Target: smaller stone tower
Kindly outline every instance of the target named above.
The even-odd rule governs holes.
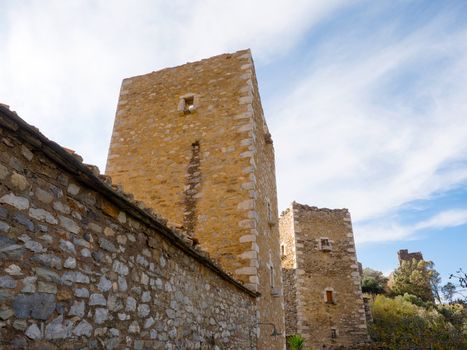
[[[347,209],[321,209],[295,203],[281,214],[279,227],[280,233],[286,319],[286,335],[301,334],[306,340],[306,346],[312,346],[317,349],[331,349],[338,346],[353,346],[367,342],[368,337],[361,285],[361,278],[357,261],[350,215]]]
[[[412,261],[414,258],[416,261],[420,261],[423,260],[423,256],[421,252],[413,252],[409,253],[407,249],[401,249],[403,250],[399,250],[397,254],[398,254],[399,265],[403,264],[402,263],[402,261]]]

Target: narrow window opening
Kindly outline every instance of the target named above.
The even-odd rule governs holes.
[[[337,329],[333,328],[331,328],[331,337],[332,339],[336,339],[337,337]]]
[[[270,282],[271,288],[274,288],[274,270],[272,266],[270,266]]]
[[[329,290],[326,290],[326,303],[331,304],[335,303],[334,302],[334,298],[333,291]]]
[[[281,246],[281,255],[284,256],[285,256],[285,246],[283,243]]]

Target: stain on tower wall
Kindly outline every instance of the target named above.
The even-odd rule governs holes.
[[[264,119],[252,58],[248,49],[123,80],[109,153],[106,172],[127,191],[152,207],[176,227],[193,228],[193,236],[202,248],[246,286],[261,293],[258,303],[259,323],[275,323],[281,332],[284,320],[280,260],[274,156],[272,141]],[[187,197],[187,166],[192,156],[192,140],[200,140],[200,170],[203,185],[196,194],[195,211],[187,210],[187,202],[191,207],[193,198]],[[260,346],[264,349],[284,349],[284,337],[270,338],[271,326],[260,325]],[[273,267],[273,282],[269,281]]]
[[[295,244],[296,271],[296,331],[305,337],[307,346],[312,346],[321,350],[324,344],[328,350],[338,346],[350,347],[368,342],[368,337],[359,270],[356,255],[350,215],[347,209],[329,210],[293,203],[292,207],[281,216],[281,242],[286,245]],[[286,314],[294,312],[293,307],[289,308],[286,303]],[[286,315],[286,319],[293,319],[295,315]],[[292,254],[292,248],[288,247],[287,253]],[[292,326],[287,331],[293,332]],[[286,298],[287,301],[294,298]],[[295,237],[294,241],[291,236]]]
[[[188,245],[184,237],[167,228],[163,221],[108,183],[108,178],[98,176],[94,168],[88,168],[56,144],[48,140],[12,113],[0,106],[0,348],[57,349],[256,349],[254,330],[256,323],[256,294],[242,286],[199,251]]]

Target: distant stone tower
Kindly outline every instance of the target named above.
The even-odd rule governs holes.
[[[346,209],[332,210],[306,206],[294,202],[291,207],[284,211],[280,218],[280,227],[286,322],[286,335],[300,334],[306,338],[306,346],[312,346],[316,349],[331,349],[337,346],[349,347],[368,342],[368,337],[361,285],[361,279],[355,249],[350,214]]]
[[[258,299],[259,349],[283,349],[285,345],[284,336],[271,337],[273,323],[282,333],[284,318],[280,258],[274,154],[272,142],[264,117],[250,50],[231,53],[123,80],[109,153],[106,172],[113,180],[168,220],[185,231],[226,270],[252,289],[262,294]]]

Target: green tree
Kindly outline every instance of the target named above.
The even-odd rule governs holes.
[[[379,344],[385,346],[391,350],[416,349],[455,350],[466,349],[467,343],[467,329],[465,326],[465,316],[459,307],[443,309],[443,312],[439,312],[434,306],[426,307],[414,305],[412,302],[408,301],[406,297],[398,296],[394,298],[389,298],[382,295],[376,296],[372,305],[373,323],[369,326],[371,338]]]
[[[450,303],[454,302],[453,301],[454,296],[456,293],[456,287],[453,283],[449,282],[448,283],[444,285],[441,289],[443,295],[446,300]]]
[[[403,295],[406,293],[414,295],[426,302],[434,302],[435,297],[439,300],[438,288],[440,279],[439,274],[434,268],[434,264],[431,262],[422,260],[418,261],[414,259],[411,261],[402,261],[401,265],[394,273],[393,278],[393,282],[391,286],[391,290],[394,295]]]
[[[384,276],[382,272],[374,270],[366,267],[363,271],[362,280],[362,290],[364,293],[375,294],[385,294],[387,287],[388,278]]]

